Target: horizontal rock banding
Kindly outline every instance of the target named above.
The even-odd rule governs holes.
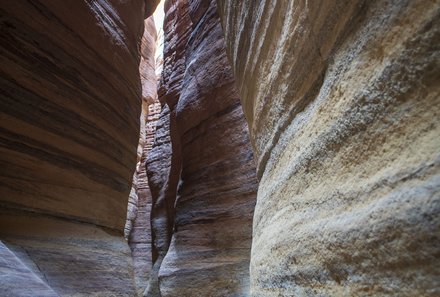
[[[164,69],[159,90],[159,98],[164,105],[158,127],[155,144],[147,162],[147,169],[153,196],[152,220],[154,244],[158,252],[154,270],[159,275],[150,285],[156,288],[155,295],[151,289],[147,296],[170,296],[247,296],[249,291],[248,276],[252,218],[257,182],[247,128],[224,45],[223,37],[215,1],[181,1],[171,3],[166,7]]]
[[[18,260],[17,266],[24,264],[22,277],[14,277],[14,270],[1,270],[0,279],[13,279],[12,290],[21,296],[52,295],[80,296],[136,296],[130,250],[122,235],[127,212],[127,202],[136,161],[136,147],[139,137],[139,117],[141,110],[141,83],[139,74],[140,48],[144,18],[152,14],[151,8],[158,2],[141,0],[129,1],[99,0],[95,1],[45,1],[7,1],[1,4],[0,57],[1,88],[0,97],[0,237]],[[9,288],[2,286],[0,292],[2,296],[15,296]]]
[[[111,5],[105,1],[98,1],[89,5],[85,2],[75,4],[50,1],[29,4],[13,1],[1,6],[4,16],[1,34],[2,109],[2,204],[19,208],[23,207],[75,218],[113,228],[121,229],[124,225],[127,194],[134,165],[133,150],[138,140],[140,105],[139,54],[137,48],[138,40],[143,28],[142,23],[143,18],[142,1],[130,4]]]

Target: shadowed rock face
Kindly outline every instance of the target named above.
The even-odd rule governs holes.
[[[136,148],[139,137],[139,118],[141,111],[141,83],[139,73],[140,47],[144,18],[153,12],[145,6],[154,6],[157,1],[118,1],[114,0],[76,1],[41,0],[37,1],[3,1],[0,7],[0,58],[1,85],[0,114],[0,238],[14,255],[47,286],[59,295],[92,296],[135,296],[132,261],[128,245],[122,237],[132,176],[136,165]],[[23,283],[14,283],[15,287],[21,287],[20,296],[36,296],[32,286],[27,286],[26,279],[39,280],[23,269]],[[0,280],[11,276],[12,271],[1,269]],[[7,291],[1,286],[0,291],[1,296],[14,296]]]
[[[74,221],[60,219],[29,213],[20,214],[16,212],[12,213],[7,212],[2,209],[0,213],[1,238],[8,247],[32,273],[41,279],[49,287],[60,296],[124,296],[129,297],[136,296],[132,262],[130,249],[121,234],[109,229],[104,229],[88,224],[81,224]],[[33,278],[29,272],[21,278],[15,278],[16,283],[8,284],[12,287],[0,286],[0,296],[38,296],[29,283]],[[0,280],[10,279],[16,271],[2,267],[4,263],[0,263]],[[20,294],[14,294],[19,288]]]
[[[127,213],[127,219],[124,232],[129,244],[132,254],[135,278],[138,295],[141,295],[147,286],[152,265],[151,256],[151,231],[150,222],[151,204],[152,202],[146,174],[145,162],[148,154],[151,149],[154,138],[155,128],[160,110],[160,105],[157,99],[157,80],[155,72],[155,55],[157,35],[153,17],[152,16],[145,20],[145,27],[141,44],[141,61],[139,67],[139,72],[141,77],[142,89],[142,108],[140,120],[140,131],[137,155],[137,163],[129,198]]]
[[[22,296],[28,294],[31,292],[36,296],[44,296],[51,297],[58,296],[40,277],[40,276],[32,271],[11,251],[0,241],[0,282],[2,293],[5,293],[5,296]],[[25,283],[26,287],[16,285]]]
[[[8,1],[2,4],[1,58],[2,86],[1,110],[2,114],[2,166],[1,202],[6,206],[73,218],[121,230],[125,222],[127,196],[135,164],[135,155],[139,134],[139,122],[141,89],[138,69],[139,61],[138,45],[143,29],[143,1],[134,1],[123,4],[116,1],[110,2],[103,1],[46,1],[30,3],[23,1]]]
[[[157,124],[154,145],[148,156],[146,165],[148,180],[152,196],[151,226],[152,236],[152,256],[154,265],[151,274],[149,286],[145,292],[146,296],[160,296],[158,275],[160,266],[167,252],[171,239],[174,221],[174,207],[181,168],[181,159],[180,140],[175,127],[175,112],[171,112],[170,105],[173,110],[180,96],[182,80],[185,70],[185,51],[191,29],[191,20],[188,13],[188,1],[165,1],[164,40],[163,68],[158,93],[162,108]]]
[[[435,1],[251,1],[218,0],[228,48],[255,150],[260,181],[254,220],[251,265],[251,295],[256,296],[330,295],[335,296],[438,296],[439,290],[440,170],[440,128],[438,119],[440,111],[440,4]]]
[[[146,173],[146,160],[152,147],[157,122],[161,108],[160,103],[157,102],[149,105],[147,119],[145,124],[146,136],[138,169],[134,175],[132,192],[130,195],[128,216],[127,221],[131,218],[130,222],[127,222],[126,229],[129,245],[131,249],[134,266],[135,278],[139,296],[141,296],[148,284],[152,267],[152,253],[151,216],[152,198],[148,183],[148,179]]]
[[[170,296],[248,296],[248,277],[252,219],[257,183],[247,128],[224,45],[222,31],[215,1],[171,1],[167,3],[165,25],[164,70],[159,91],[159,99],[164,105],[158,126],[155,144],[147,162],[147,169],[153,196],[153,207],[152,220],[154,245],[157,252],[154,271],[159,277],[152,280],[147,296]]]

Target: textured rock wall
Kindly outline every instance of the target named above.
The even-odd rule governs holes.
[[[138,290],[138,294],[142,295],[148,284],[152,267],[152,242],[150,217],[152,204],[151,192],[149,188],[146,170],[146,160],[152,147],[156,125],[160,111],[160,103],[149,104],[149,111],[145,127],[146,131],[146,139],[143,148],[143,152],[140,160],[138,169],[134,175],[132,192],[136,195],[130,195],[129,208],[127,219],[132,218],[126,226],[128,233],[127,237],[132,253],[136,283]]]
[[[139,116],[141,112],[141,83],[139,75],[140,47],[144,18],[151,14],[156,1],[119,1],[115,0],[75,1],[40,0],[36,1],[3,1],[0,6],[0,69],[1,75],[0,110],[0,238],[23,265],[59,295],[89,296],[95,294],[102,296],[136,296],[130,248],[122,236],[127,210],[127,201],[136,162],[136,147],[139,137]],[[36,296],[32,285],[26,286],[26,278],[35,280],[34,276],[26,271],[27,276],[14,278],[14,289],[21,288],[20,296]],[[14,271],[2,268],[0,278],[13,277]],[[1,287],[0,295],[11,295]]]
[[[147,162],[147,169],[153,196],[153,209],[152,218],[154,245],[156,250],[155,272],[159,277],[151,280],[148,296],[174,296],[248,296],[248,277],[252,219],[257,183],[247,127],[241,107],[226,52],[215,1],[190,1],[183,0],[166,2],[164,69],[158,96],[164,107],[159,121],[155,144]]]
[[[139,69],[142,87],[142,108],[140,120],[140,131],[137,155],[137,163],[135,172],[133,176],[132,188],[129,197],[129,201],[127,213],[127,219],[125,227],[125,236],[128,241],[132,254],[136,286],[140,297],[147,286],[152,265],[151,252],[151,229],[150,224],[151,202],[151,194],[148,185],[145,166],[147,155],[151,149],[154,138],[155,128],[160,110],[160,105],[157,99],[157,80],[155,70],[155,56],[157,35],[153,17],[151,16],[144,22],[145,26],[141,44],[141,58]]]
[[[2,98],[0,102],[2,114],[2,165],[1,178],[2,204],[9,207],[48,213],[53,215],[69,217],[113,228],[122,229],[125,223],[127,195],[135,165],[135,151],[138,140],[140,105],[140,83],[138,71],[139,60],[138,45],[143,28],[143,4],[141,0],[124,3],[102,1],[45,1],[29,3],[22,1],[7,1],[2,3],[1,60]]]
[[[439,125],[440,99],[440,3],[436,1],[286,1],[218,0],[228,48],[255,150],[260,181],[254,219],[251,265],[251,291],[254,296],[434,296],[439,295],[440,209],[440,129]]]
[[[170,111],[174,108],[179,98],[183,76],[185,69],[185,52],[191,28],[191,20],[188,13],[188,1],[166,1],[164,7],[166,13],[164,21],[164,40],[163,67],[158,92],[159,99],[162,105],[162,109],[157,124],[154,145],[147,159],[147,174],[153,202],[151,216],[152,239],[153,243],[152,247],[153,269],[151,274],[149,286],[146,291],[146,296],[160,296],[158,275],[161,264],[167,252],[171,239],[174,221],[174,207],[181,168],[180,145],[180,137],[176,134],[175,119],[175,112]]]
[[[43,282],[60,296],[122,296],[131,297],[136,295],[130,248],[120,232],[74,221],[47,216],[34,213],[26,213],[10,212],[1,208],[0,213],[1,238],[8,247],[34,275],[38,275]],[[38,296],[28,281],[28,277],[12,279],[17,283],[8,284],[15,290],[20,290],[18,295],[9,294],[8,287],[0,286],[0,296]],[[0,279],[11,278],[16,272],[10,269],[0,271]]]
[[[31,271],[21,260],[0,241],[0,283],[3,296],[24,296],[30,292],[31,292],[36,296],[45,296],[49,297],[58,296],[40,277],[40,276]],[[17,286],[18,283],[25,283],[27,287],[21,286]]]

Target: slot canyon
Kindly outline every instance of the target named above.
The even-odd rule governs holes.
[[[161,297],[370,296],[440,296],[440,1],[434,0],[78,0],[3,0],[0,5],[0,86],[0,297],[92,296]]]

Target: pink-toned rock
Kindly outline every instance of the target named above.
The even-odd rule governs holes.
[[[141,59],[139,69],[142,86],[142,108],[140,120],[140,131],[137,155],[137,163],[129,199],[125,229],[125,236],[129,243],[133,258],[135,279],[138,295],[141,295],[147,286],[152,266],[151,249],[151,231],[150,222],[151,204],[152,202],[146,174],[145,162],[153,143],[156,124],[160,110],[160,105],[157,99],[157,80],[155,70],[155,55],[157,36],[153,17],[149,17],[145,22],[145,28],[141,44]]]
[[[215,1],[182,1],[171,3],[166,7],[164,69],[160,87],[159,98],[164,105],[158,127],[155,145],[147,163],[150,184],[153,196],[153,211],[152,215],[153,233],[158,254],[154,269],[160,277],[149,284],[157,290],[148,292],[147,296],[158,296],[159,289],[161,296],[246,296],[248,292],[248,279],[252,218],[257,184],[247,127],[235,87],[231,69],[226,54],[220,22],[217,14]]]

